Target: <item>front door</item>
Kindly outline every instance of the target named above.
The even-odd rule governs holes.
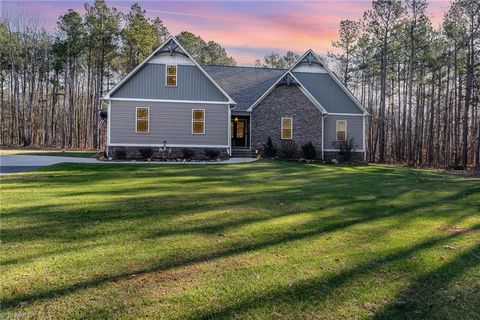
[[[232,147],[245,147],[247,146],[246,141],[246,120],[242,119],[237,119],[233,120],[231,125],[231,129]]]

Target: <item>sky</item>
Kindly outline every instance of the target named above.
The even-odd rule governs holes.
[[[255,60],[273,51],[283,53],[290,49],[300,55],[310,48],[323,55],[332,50],[331,43],[337,38],[340,21],[346,19],[358,20],[371,5],[371,0],[348,0],[336,1],[328,0],[306,1],[289,0],[265,1],[233,1],[229,0],[217,1],[198,0],[194,1],[137,1],[147,12],[147,16],[151,18],[160,17],[170,32],[174,35],[186,30],[201,36],[205,40],[213,40],[219,43],[226,49],[228,54],[234,57],[239,65],[253,65]],[[55,32],[57,18],[71,8],[83,14],[83,4],[90,1],[65,0],[61,1],[47,1],[1,0],[3,13],[25,11],[38,17],[39,23],[49,31]],[[449,7],[449,0],[430,0],[428,14],[435,27],[440,24],[444,13]],[[106,1],[121,11],[126,13],[133,1]]]

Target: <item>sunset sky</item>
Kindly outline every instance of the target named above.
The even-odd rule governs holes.
[[[358,20],[371,5],[371,1],[362,0],[334,1],[323,0],[319,1],[227,1],[138,1],[145,10],[150,18],[160,17],[173,35],[185,30],[199,35],[206,40],[213,40],[225,47],[228,53],[236,59],[239,65],[252,65],[256,59],[272,51],[283,53],[288,50],[292,50],[300,54],[310,48],[324,55],[331,47],[331,43],[337,36],[339,22],[344,19]],[[6,13],[22,10],[38,16],[40,23],[49,31],[55,31],[57,18],[71,8],[83,13],[83,1],[8,1],[4,1],[2,9]],[[430,1],[428,13],[434,25],[438,26],[445,11],[449,6],[449,1],[438,1]],[[107,1],[108,4],[126,13],[133,1]]]

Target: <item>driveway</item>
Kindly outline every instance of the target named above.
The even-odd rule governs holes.
[[[92,158],[63,157],[53,156],[22,155],[0,155],[0,171],[1,175],[35,170],[36,169],[47,166],[60,163],[103,163]]]
[[[152,162],[148,163],[140,161],[101,161],[91,158],[69,157],[48,156],[32,155],[0,155],[0,175],[3,175],[21,172],[31,171],[43,167],[60,163],[85,163],[108,164],[149,164],[154,165],[177,164],[185,164],[182,162]],[[221,164],[231,164],[251,162],[257,160],[253,158],[232,158],[219,162]],[[188,164],[218,164],[218,162],[206,162],[201,161],[197,162],[188,162]]]

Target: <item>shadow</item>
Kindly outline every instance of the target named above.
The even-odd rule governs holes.
[[[258,162],[249,165],[152,167],[147,165],[123,165],[105,166],[80,164],[58,165],[21,177],[2,180],[2,193],[16,194],[24,189],[46,187],[43,203],[29,202],[9,206],[2,211],[2,245],[11,246],[18,244],[51,241],[68,246],[60,250],[48,250],[42,253],[12,257],[2,263],[10,266],[80,249],[89,249],[92,240],[107,245],[112,233],[125,234],[124,241],[139,240],[164,240],[170,236],[191,235],[212,235],[302,214],[308,214],[308,220],[277,229],[275,233],[257,232],[255,238],[234,240],[221,245],[207,247],[190,255],[181,250],[190,248],[188,242],[179,248],[173,248],[157,259],[145,260],[142,268],[128,268],[122,272],[110,275],[110,270],[101,270],[102,274],[91,275],[88,279],[60,285],[53,285],[47,289],[35,289],[6,298],[1,302],[4,309],[14,308],[21,302],[41,301],[128,278],[134,275],[148,274],[215,260],[320,236],[359,225],[380,221],[393,226],[405,225],[419,216],[444,222],[447,218],[457,224],[471,216],[470,203],[463,201],[480,193],[480,185],[431,173],[413,174],[408,170],[389,168],[371,168],[327,167],[294,163]],[[299,283],[291,288],[283,288],[265,296],[259,296],[211,313],[203,314],[203,318],[221,318],[238,311],[243,312],[265,301],[298,300],[297,295],[308,300],[318,296],[318,286],[327,288],[324,294],[380,264],[394,261],[457,236],[450,235],[431,239],[421,244],[384,257],[378,257],[355,266],[329,279],[310,283]],[[398,199],[428,192],[430,196],[399,204]],[[386,228],[379,228],[371,236],[373,241],[390,231]],[[438,205],[456,202],[456,208],[439,212]],[[48,194],[49,189],[55,190],[55,194]],[[171,252],[176,253],[173,257],[167,254]],[[86,246],[77,246],[78,241]]]
[[[8,174],[24,172],[33,171],[42,167],[38,166],[0,166],[0,174],[5,175],[3,174]]]
[[[138,269],[123,273],[114,275],[99,276],[93,279],[76,283],[75,284],[49,290],[27,294],[21,294],[14,297],[2,300],[2,307],[5,309],[11,308],[22,302],[28,302],[41,300],[55,297],[92,287],[96,287],[106,283],[127,279],[133,275],[137,276],[150,273],[188,266],[194,264],[206,262],[235,255],[263,249],[283,243],[300,240],[341,229],[355,224],[359,221],[357,220],[342,222],[335,222],[325,226],[319,226],[311,230],[303,232],[292,232],[291,234],[279,236],[273,239],[246,244],[240,244],[236,246],[220,249],[216,251],[202,253],[192,257],[182,258],[174,260],[168,260],[158,263],[151,267]]]
[[[393,254],[389,254],[369,260],[365,262],[351,267],[346,270],[324,279],[309,279],[293,284],[295,285],[274,290],[264,294],[258,294],[248,299],[228,305],[218,310],[214,310],[203,313],[197,313],[190,315],[189,319],[223,319],[231,317],[233,314],[237,316],[250,310],[266,305],[279,305],[282,303],[297,303],[307,304],[309,301],[324,300],[337,289],[356,278],[371,274],[377,273],[388,264],[410,257],[421,251],[444,243],[455,238],[459,234],[440,237],[435,237],[407,249],[399,251]],[[466,257],[466,261],[462,262],[465,266],[472,267],[474,260],[466,253],[458,258],[459,261]],[[393,312],[389,314],[385,311],[386,318],[391,319],[398,318],[398,313]],[[470,230],[480,230],[480,225],[477,225]],[[443,268],[447,270],[451,267],[447,265]],[[388,311],[392,311],[391,307]]]
[[[451,284],[456,278],[460,278],[467,270],[480,267],[480,245],[477,246],[458,255],[450,261],[444,264],[439,268],[425,274],[416,279],[409,287],[403,290],[403,293],[393,301],[401,300],[407,302],[404,308],[396,308],[392,302],[374,314],[373,319],[409,318],[426,319],[434,318],[434,314],[441,314],[443,309],[445,317],[452,318],[465,319],[469,318],[474,319],[480,310],[471,310],[471,315],[463,308],[459,310],[458,305],[462,301],[474,298],[476,294],[478,302],[480,302],[480,296],[478,296],[480,285],[480,280],[477,284],[477,288],[470,292],[464,288],[460,298],[456,297],[452,290]]]

